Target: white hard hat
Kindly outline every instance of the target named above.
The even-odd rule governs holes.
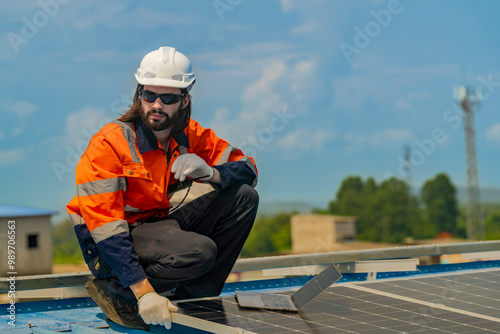
[[[190,90],[194,84],[195,80],[195,76],[192,70],[189,59],[183,54],[177,51],[172,47],[160,47],[160,48],[147,54],[142,60],[140,66],[135,73],[135,77],[138,83],[142,85],[147,85],[178,88]]]

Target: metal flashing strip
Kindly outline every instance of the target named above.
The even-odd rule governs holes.
[[[462,257],[464,259],[470,259],[474,260],[483,259],[500,259],[500,251],[487,251],[483,252],[479,252],[463,254]]]
[[[20,327],[22,328],[17,327],[9,329],[4,329],[0,328],[0,334],[31,334],[33,333],[30,328],[26,326],[27,327]]]
[[[55,334],[56,332],[52,330],[39,327],[30,327],[31,331],[35,334]]]
[[[413,246],[392,247],[366,250],[348,251],[293,255],[276,256],[255,258],[242,259],[238,260],[233,268],[233,272],[267,269],[285,267],[303,266],[307,265],[331,263],[341,263],[366,260],[398,259],[425,256],[432,256],[448,254],[454,254],[493,251],[500,249],[500,241],[484,241],[480,242],[473,242],[446,244],[440,244]]]
[[[16,298],[23,299],[44,299],[67,298],[79,298],[88,297],[89,295],[84,285],[79,286],[68,287],[52,288],[32,290],[20,290],[16,292]],[[0,297],[0,301],[4,301],[1,299]]]
[[[94,278],[90,272],[83,272],[79,273],[52,274],[42,275],[20,276],[15,277],[15,281],[16,291],[29,290],[64,287],[79,286],[84,285],[89,280]],[[9,277],[0,277],[0,293],[5,293],[9,291],[11,278]]]
[[[70,324],[71,329],[71,333],[80,334],[103,334],[103,331],[101,330],[89,327],[82,326],[78,324]]]
[[[416,271],[419,263],[419,259],[395,259],[393,260],[370,260],[342,263],[338,265],[339,269],[342,273],[368,273],[391,272],[398,272],[403,271],[407,272],[412,271]]]
[[[387,272],[416,271],[419,260],[417,259],[395,259],[393,260],[370,260],[360,261],[341,263],[337,264],[338,270],[344,274],[347,273],[372,273]],[[263,272],[263,277],[270,276],[295,276],[316,275],[326,268],[327,265],[309,265],[307,266],[300,266],[284,268],[265,269]]]
[[[182,314],[178,313],[172,313],[171,318],[172,322],[181,325],[193,328],[207,331],[211,333],[224,334],[256,334],[256,333],[236,327],[232,327],[230,326],[217,323]]]

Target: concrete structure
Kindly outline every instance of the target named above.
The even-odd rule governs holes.
[[[0,276],[16,276],[40,274],[51,274],[53,258],[52,231],[50,219],[53,212],[46,210],[24,207],[0,204]]]
[[[335,246],[343,242],[356,240],[356,225],[357,217],[351,216],[340,216],[313,214],[298,214],[291,217],[291,229],[292,249],[293,253],[316,253],[334,250]]]

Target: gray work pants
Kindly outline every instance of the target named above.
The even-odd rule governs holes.
[[[167,216],[165,220],[145,223],[131,229],[131,238],[142,265],[150,282],[158,293],[174,289],[177,298],[193,298],[219,295],[228,276],[247,238],[256,216],[258,204],[258,193],[248,185],[239,185],[219,191],[209,193],[185,205]],[[99,256],[88,264],[95,277],[105,279],[107,288],[112,295],[124,302],[135,302],[135,297],[129,288],[123,288],[115,273]],[[92,263],[99,260],[100,264],[98,271]]]

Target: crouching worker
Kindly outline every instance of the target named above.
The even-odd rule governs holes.
[[[67,206],[86,262],[95,279],[85,284],[89,294],[110,320],[129,328],[146,329],[148,324],[160,324],[170,329],[171,324],[170,313],[178,309],[162,293],[170,292],[177,299],[193,298],[219,295],[251,229],[257,212],[258,196],[254,188],[257,182],[257,170],[253,159],[215,135],[212,130],[204,128],[191,118],[191,98],[189,93],[195,81],[188,58],[171,47],[162,47],[144,56],[135,76],[138,83],[131,108],[117,120],[104,126],[91,140],[76,168],[76,182],[77,194]]]

